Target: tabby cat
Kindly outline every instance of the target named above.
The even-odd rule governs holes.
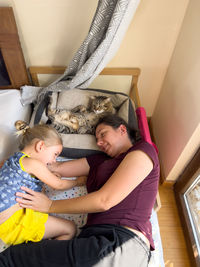
[[[83,105],[79,105],[71,110],[64,110],[52,109],[52,98],[49,103],[47,111],[47,115],[49,119],[48,123],[51,123],[54,128],[60,133],[65,133],[88,134],[94,134],[95,127],[100,117],[104,116],[108,113],[116,113],[116,109],[113,106],[110,97],[100,96],[91,96],[88,108]]]

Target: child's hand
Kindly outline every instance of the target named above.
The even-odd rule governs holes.
[[[78,176],[76,180],[77,182],[77,186],[81,186],[85,185],[87,180],[87,176],[79,176],[79,178]]]

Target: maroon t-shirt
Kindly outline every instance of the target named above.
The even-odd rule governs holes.
[[[160,171],[159,162],[157,154],[154,147],[148,143],[143,141],[140,141],[132,146],[127,152],[121,154],[117,157],[111,158],[105,154],[100,154],[94,155],[87,157],[87,159],[90,169],[87,181],[87,187],[88,193],[96,191],[101,188],[104,184],[114,172],[126,155],[130,152],[136,150],[140,150],[144,152],[152,159],[154,166],[151,172],[127,197],[118,204],[107,211],[103,212],[95,213],[88,214],[87,225],[102,224],[115,224],[130,227],[137,230],[142,232],[148,239],[150,241],[151,249],[154,249],[154,245],[152,237],[152,229],[150,221],[151,213],[155,202],[158,186]]]

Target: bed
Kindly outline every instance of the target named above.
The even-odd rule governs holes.
[[[140,102],[137,85],[140,73],[140,69],[136,68],[105,68],[90,86],[90,88],[84,89],[77,88],[66,92],[59,92],[55,95],[57,108],[64,108],[72,104],[75,106],[77,104],[90,94],[101,94],[111,96],[113,102],[119,104],[120,108],[119,111],[126,116],[127,121],[132,123],[134,127],[138,127],[140,131],[142,138],[156,147],[153,143],[150,136],[145,109],[141,107]],[[18,119],[23,119],[33,124],[42,122],[46,122],[45,111],[45,99],[39,108],[36,104],[33,111],[31,110],[32,100],[32,92],[36,91],[50,83],[56,80],[57,76],[61,75],[65,71],[66,67],[30,67],[29,71],[32,82],[32,86],[22,86],[21,91],[15,90],[0,90],[0,104],[4,102],[4,106],[0,105],[0,112],[4,114],[9,110],[9,117],[2,122],[0,126],[0,132],[1,136],[6,135],[7,141],[2,143],[3,151],[0,155],[1,160],[13,153],[17,146],[8,145],[13,143],[13,134],[14,130],[13,123]],[[64,144],[64,151],[59,160],[65,160],[84,156],[92,153],[96,153],[97,149],[94,136],[76,135],[69,137],[65,135],[63,139],[68,138]],[[153,236],[156,248],[152,255],[151,261],[149,267],[155,267],[164,266],[162,246],[161,241],[157,216],[156,212],[160,209],[161,205],[159,195],[158,194],[151,218],[153,232]],[[53,199],[70,198],[85,194],[87,193],[85,187],[78,187],[65,191],[57,191],[53,190],[47,186],[44,187],[48,196]],[[71,215],[57,215],[74,221],[79,229],[86,221],[86,216],[81,214]],[[5,248],[5,245],[1,243],[1,250]],[[24,107],[21,103],[21,101],[27,104]],[[73,143],[69,143],[69,139],[73,139]],[[70,100],[68,101],[62,101],[63,98]],[[4,135],[4,129],[8,129]],[[9,105],[5,105],[8,100]],[[17,111],[17,106],[20,111]],[[69,95],[73,93],[74,95]],[[16,144],[16,139],[14,139]]]

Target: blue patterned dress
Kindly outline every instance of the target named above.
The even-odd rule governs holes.
[[[24,170],[21,160],[25,157],[29,157],[28,155],[22,152],[16,152],[15,154],[8,159],[0,170],[0,212],[1,212],[16,204],[16,192],[24,192],[21,190],[21,186],[25,186],[35,191],[41,192],[43,183],[38,179],[32,176]]]

